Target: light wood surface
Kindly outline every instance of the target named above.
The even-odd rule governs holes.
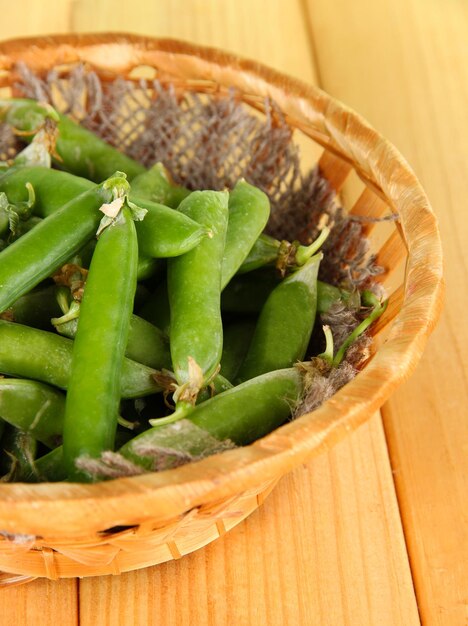
[[[415,375],[383,409],[387,441],[378,415],[335,449],[285,478],[259,511],[230,533],[206,549],[176,562],[121,576],[55,583],[40,581],[0,592],[1,624],[105,624],[250,625],[255,623],[315,625],[418,625],[418,608],[423,624],[462,625],[466,616],[467,578],[462,515],[467,493],[462,469],[466,459],[467,357],[462,348],[467,345],[467,263],[464,253],[468,224],[464,203],[468,193],[466,170],[468,73],[468,6],[464,0],[334,0],[333,4],[325,0],[170,0],[163,2],[108,0],[24,0],[16,5],[2,0],[1,38],[51,32],[123,30],[157,36],[176,37],[223,48],[253,58],[320,86],[358,110],[394,142],[416,169],[440,219],[445,248],[448,295],[445,314]]]

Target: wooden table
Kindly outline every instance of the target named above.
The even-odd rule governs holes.
[[[42,580],[0,592],[0,621],[3,626],[81,625],[85,626],[178,625],[245,626],[252,624],[282,625],[365,626],[461,625],[467,623],[467,537],[462,514],[468,500],[466,482],[468,369],[468,265],[465,245],[468,239],[468,3],[464,0],[168,0],[161,2],[112,0],[1,0],[0,37],[50,33],[117,30],[187,39],[240,53],[318,85],[356,109],[396,144],[418,173],[439,218],[445,247],[447,294],[445,312],[414,377],[399,390],[379,414],[340,445],[285,478],[259,511],[229,534],[203,550],[176,562],[120,576],[55,582]]]

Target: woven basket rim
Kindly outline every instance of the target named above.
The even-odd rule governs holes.
[[[40,534],[48,530],[56,536],[100,530],[119,524],[133,524],[145,520],[171,518],[203,503],[228,497],[257,483],[270,480],[310,458],[311,454],[328,448],[371,416],[414,369],[441,311],[443,290],[441,243],[436,219],[425,194],[413,171],[398,151],[359,115],[321,90],[258,63],[218,50],[172,39],[158,39],[122,33],[103,33],[14,39],[0,43],[0,71],[9,71],[18,60],[24,60],[34,69],[47,69],[54,65],[54,55],[63,62],[83,61],[102,72],[125,73],[138,66],[158,63],[158,67],[175,68],[186,79],[190,73],[226,85],[232,84],[245,92],[270,96],[299,127],[312,124],[331,150],[352,160],[361,174],[374,182],[401,216],[402,231],[408,250],[404,303],[393,323],[387,340],[360,374],[317,410],[283,426],[250,446],[226,452],[174,470],[93,484],[49,483],[34,485],[17,483],[0,485],[0,528],[13,532]],[[117,54],[113,66],[108,65],[102,46],[115,46]],[[99,498],[99,512],[92,507]]]

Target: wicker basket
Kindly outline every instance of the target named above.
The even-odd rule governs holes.
[[[371,242],[385,271],[380,278],[391,295],[387,311],[375,327],[377,352],[361,373],[320,408],[288,424],[250,446],[222,453],[174,470],[89,485],[67,484],[0,484],[0,570],[4,570],[2,585],[39,577],[56,578],[120,573],[175,559],[204,546],[232,528],[258,507],[283,474],[328,448],[366,421],[413,370],[440,312],[443,288],[441,247],[436,220],[423,191],[410,168],[398,152],[355,113],[319,90],[252,62],[222,52],[175,41],[112,34],[108,35],[62,36],[10,41],[0,45],[0,81],[5,89],[15,83],[15,63],[22,60],[39,73],[61,65],[83,62],[106,81],[118,76],[128,77],[137,67],[155,68],[160,78],[175,81],[180,89],[225,91],[234,86],[244,102],[261,112],[266,95],[278,105],[290,126],[303,135],[305,143],[321,147],[320,169],[336,191],[345,191],[343,201],[351,213],[373,217],[389,210],[399,213],[399,221],[368,228]]]

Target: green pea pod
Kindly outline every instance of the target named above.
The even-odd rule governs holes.
[[[95,188],[95,183],[69,173],[38,166],[24,166],[22,167],[12,167],[0,176],[0,190],[4,192],[10,202],[14,204],[25,201],[27,194],[26,183],[31,184],[34,190],[35,198],[33,209],[35,215],[42,218],[48,217],[66,204],[85,192]]]
[[[117,217],[100,235],[92,260],[80,309],[79,323],[73,347],[70,381],[68,386],[63,436],[64,459],[70,478],[81,481],[90,479],[75,463],[80,456],[97,456],[104,450],[113,449],[121,394],[121,383],[123,360],[128,337],[137,280],[138,249],[135,226],[130,211],[125,205]]]
[[[252,272],[235,276],[222,292],[221,299],[221,306],[223,313],[250,314],[259,312],[272,291],[280,282],[280,278],[276,271],[271,268],[263,268]]]
[[[131,201],[147,211],[145,218],[142,222],[136,222],[136,228],[140,253],[149,257],[168,258],[182,255],[191,250],[210,234],[205,225],[199,223],[189,215],[139,197],[134,194],[130,194]]]
[[[49,482],[66,481],[68,477],[63,455],[63,446],[58,446],[46,454],[36,459],[31,467],[29,472],[25,471],[22,476],[22,481],[36,483],[45,481]],[[118,431],[116,435],[116,447],[121,448],[129,439],[127,433],[123,433],[122,431]]]
[[[130,200],[147,211],[145,219],[136,223],[139,245],[140,256],[163,258],[181,255],[193,248],[208,234],[206,228],[184,215],[166,206],[136,196],[130,188],[129,193]],[[69,206],[77,201],[77,197],[85,191],[89,194],[96,193],[101,187],[87,180],[62,172],[41,167],[13,168],[0,178],[0,190],[6,194],[10,202],[24,201],[27,195],[26,182],[33,186],[35,194],[34,212],[41,217],[51,217],[62,211],[65,203]],[[83,217],[86,218],[86,212],[83,208]],[[96,215],[98,224],[100,218]],[[101,199],[101,204],[106,201]],[[74,250],[69,256],[73,256]]]
[[[158,258],[154,258],[150,257],[140,256],[138,260],[137,277],[138,281],[143,281],[147,280],[151,278],[160,277],[163,273],[165,269],[164,261]]]
[[[317,276],[319,265],[323,255],[320,253],[312,258],[303,266],[284,279],[271,293],[261,311],[257,324],[246,358],[239,371],[238,376],[240,381],[256,377],[266,372],[292,366],[295,362],[303,360],[306,352],[315,321],[317,298]]]
[[[255,328],[255,322],[251,320],[241,320],[225,325],[223,333],[223,349],[221,361],[221,373],[229,380],[235,380],[239,370],[246,356]]]
[[[156,369],[171,369],[171,361],[168,337],[161,330],[142,318],[132,314],[130,321],[130,325],[127,345],[125,355],[130,359]],[[76,336],[79,318],[79,305],[75,303],[72,314],[66,314],[60,317],[53,318],[52,322],[58,332],[63,335],[72,339]],[[71,315],[74,317],[70,320]]]
[[[206,226],[212,233],[211,238],[206,238],[195,248],[183,256],[168,260],[168,288],[171,316],[171,354],[175,376],[179,385],[186,385],[188,390],[192,385],[191,361],[201,369],[204,383],[214,374],[219,364],[222,351],[222,324],[220,306],[221,267],[228,219],[228,192],[198,191],[191,194],[180,204],[179,211]],[[200,386],[196,383],[193,387],[195,398]],[[182,395],[179,400],[184,401],[188,396]]]
[[[60,315],[60,308],[56,299],[56,286],[50,286],[43,288],[39,288],[24,295],[17,300],[0,316],[7,320],[45,330],[52,330],[51,318]]]
[[[94,236],[102,215],[99,210],[103,204],[113,199],[113,191],[102,184],[82,194],[45,219],[38,225],[0,253],[0,313],[10,306],[20,297],[56,270],[68,259],[79,250]],[[125,179],[117,176],[113,180],[114,189],[126,183]]]
[[[281,282],[278,274],[270,268],[263,268],[246,274],[236,275],[222,292],[221,301],[222,311],[226,313],[237,313],[244,314],[259,313],[272,291]],[[358,310],[360,306],[360,294],[357,290],[351,291],[337,287],[321,281],[317,281],[317,313],[327,313],[332,305],[337,303],[342,302],[352,309]]]
[[[189,190],[181,186],[175,184],[172,180],[168,172],[162,163],[157,163],[147,171],[135,177],[132,181],[132,190],[137,197],[148,199],[154,202],[165,205],[174,209],[190,194]]]
[[[60,444],[63,427],[63,423],[65,404],[65,398],[64,394],[42,383],[21,379],[8,378],[0,380],[0,414],[5,421],[28,434],[48,447],[53,448]]]
[[[219,443],[228,440],[238,445],[246,445],[267,434],[284,423],[291,413],[291,408],[301,396],[303,388],[303,377],[296,369],[292,368],[268,373],[232,388],[195,407],[187,419],[177,423],[158,426],[158,420],[154,421],[156,425],[133,439],[122,447],[120,451],[128,459],[150,471],[156,469],[159,460],[157,450],[174,453],[176,459],[179,453],[194,457],[203,456],[206,451],[204,444],[213,438]],[[147,455],[152,447],[155,454]]]
[[[225,287],[241,266],[266,225],[270,214],[270,203],[267,195],[259,189],[242,180],[235,185],[229,196],[229,214],[222,268],[221,287]]]
[[[70,376],[73,341],[53,333],[6,321],[0,319],[0,373],[8,375],[37,380],[62,389],[67,389],[69,382]],[[155,370],[129,359],[124,359],[122,378],[122,398],[134,398],[160,392],[161,388],[156,383],[153,377]]]
[[[268,198],[261,190],[243,181],[239,181],[229,195],[229,214],[222,265],[221,285],[222,289],[227,285],[242,263],[267,223],[270,211],[270,206]],[[167,332],[170,324],[170,311],[166,288],[164,284],[160,284],[142,312],[142,316],[148,319]]]
[[[57,123],[58,135],[56,145],[56,151],[60,158],[59,165],[64,169],[74,174],[85,177],[96,182],[100,182],[112,175],[116,170],[125,172],[130,179],[145,171],[145,167],[135,161],[105,142],[90,131],[72,121],[69,117],[57,113],[50,106],[41,104],[33,100],[22,99],[0,100],[1,118],[17,130],[33,133],[43,127],[45,120],[50,119]]]

